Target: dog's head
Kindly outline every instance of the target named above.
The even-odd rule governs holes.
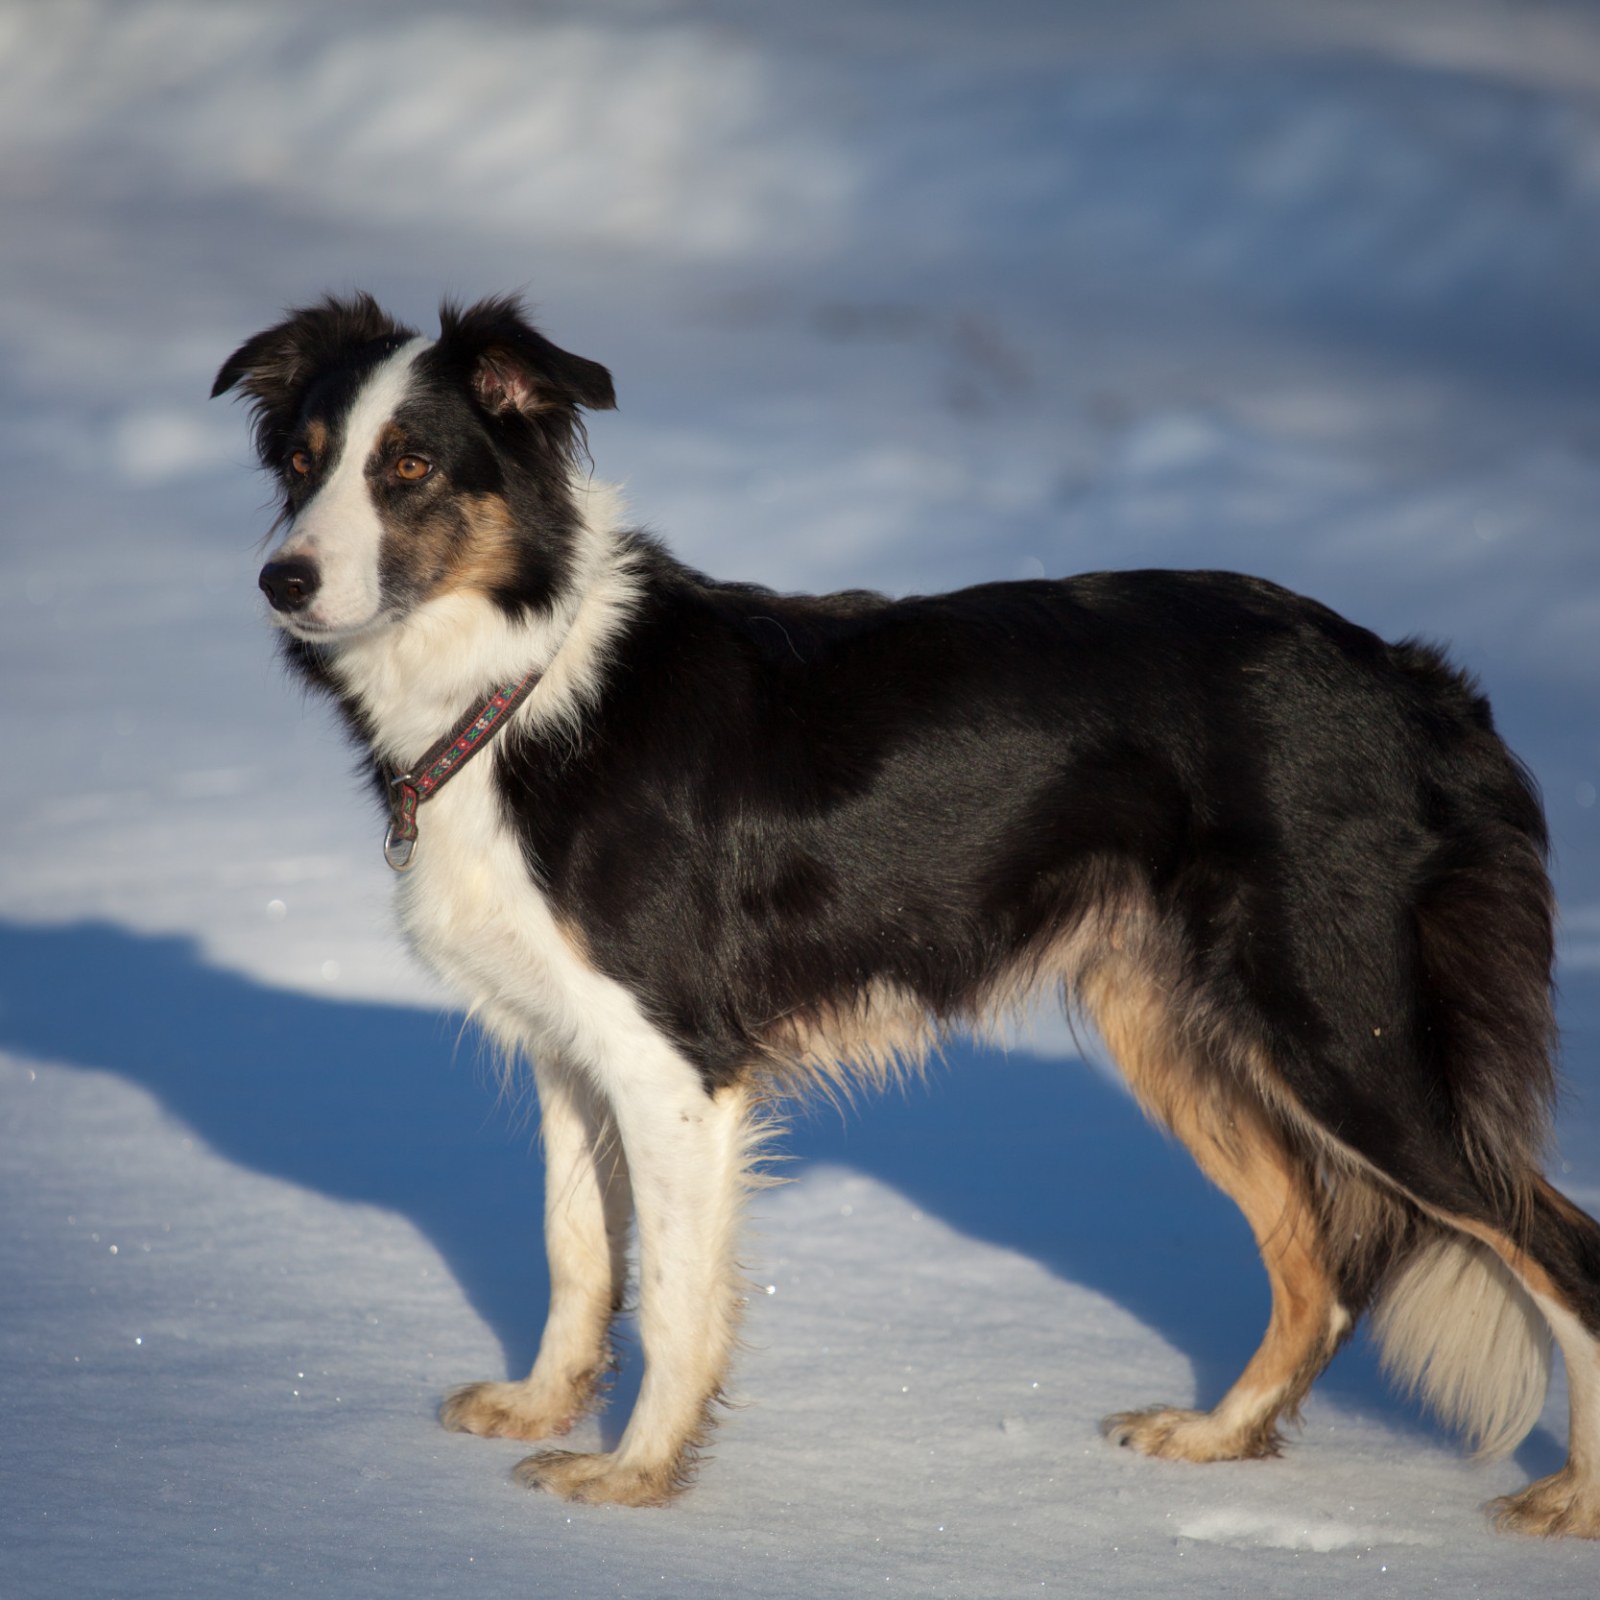
[[[572,493],[573,468],[583,437],[579,408],[608,409],[616,403],[606,368],[561,350],[530,326],[515,298],[490,299],[464,310],[445,304],[433,342],[395,321],[365,294],[303,309],[249,340],[222,365],[212,395],[238,387],[253,400],[257,450],[281,489],[284,534],[259,578],[280,625],[302,641],[331,642],[401,621],[430,600],[464,590],[476,591],[513,615],[548,605],[569,575],[579,520]]]

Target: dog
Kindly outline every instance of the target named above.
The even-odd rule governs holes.
[[[402,927],[505,1053],[529,1062],[540,1100],[551,1302],[536,1361],[522,1381],[469,1383],[443,1399],[443,1425],[479,1435],[550,1441],[600,1401],[636,1227],[643,1386],[613,1452],[538,1451],[515,1469],[521,1482],[577,1501],[658,1505],[687,1486],[723,1392],[739,1321],[738,1228],[776,1103],[809,1087],[883,1078],[940,1042],[1053,990],[1099,1032],[1146,1112],[1177,1135],[1250,1221],[1272,1288],[1271,1323],[1242,1375],[1210,1412],[1159,1406],[1107,1418],[1109,1439],[1154,1456],[1195,1462],[1271,1455],[1315,1378],[1367,1311],[1392,1369],[1485,1453],[1509,1450],[1539,1417],[1555,1335],[1569,1373],[1570,1451],[1564,1468],[1492,1507],[1505,1530],[1600,1537],[1600,1228],[1545,1181],[1540,1162],[1553,1091],[1553,905],[1540,800],[1472,682],[1424,643],[1391,643],[1270,582],[1216,571],[1142,571],[987,585],[935,597],[793,596],[701,576],[624,522],[617,497],[587,475],[583,413],[614,406],[611,374],[542,337],[513,297],[442,307],[437,339],[422,338],[362,294],[298,309],[229,356],[213,389],[250,398],[259,456],[281,492],[280,537],[259,577],[291,668],[339,705],[385,811]]]

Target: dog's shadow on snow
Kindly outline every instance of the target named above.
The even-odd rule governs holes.
[[[498,1100],[472,1040],[453,1017],[379,1004],[347,1002],[276,989],[205,964],[188,941],[96,923],[46,927],[0,921],[0,1047],[43,1060],[116,1073],[146,1088],[226,1158],[327,1195],[390,1208],[429,1238],[504,1348],[507,1374],[525,1373],[535,1350],[547,1288],[539,1250],[540,1177],[533,1118]],[[1197,1403],[1212,1404],[1242,1367],[1265,1326],[1269,1295],[1249,1232],[1231,1203],[1207,1185],[1182,1149],[1152,1131],[1124,1092],[1084,1065],[958,1046],[918,1085],[842,1114],[826,1107],[796,1115],[785,1143],[790,1178],[817,1161],[843,1164],[883,1181],[960,1232],[1023,1253],[1122,1306],[1189,1357]],[[1370,1350],[1358,1340],[1323,1378],[1323,1390],[1405,1426],[1417,1419],[1386,1390]],[[1534,1474],[1559,1466],[1560,1445],[1536,1431],[1518,1458]],[[1107,1406],[1190,1397],[1107,1395]],[[622,1372],[618,1402],[637,1384],[637,1357]],[[620,1402],[608,1415],[613,1430],[627,1411]]]

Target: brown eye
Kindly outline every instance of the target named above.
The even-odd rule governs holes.
[[[394,467],[395,474],[406,482],[418,482],[429,476],[433,469],[432,464],[423,458],[412,455],[400,457]]]
[[[310,453],[303,449],[297,449],[291,454],[290,463],[292,470],[297,474],[303,476],[310,474],[312,464]]]

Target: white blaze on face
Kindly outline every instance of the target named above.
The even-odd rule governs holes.
[[[303,557],[316,563],[320,583],[314,601],[301,612],[276,618],[293,632],[314,636],[354,633],[378,620],[381,606],[380,565],[383,529],[365,472],[380,435],[409,392],[412,365],[432,341],[418,337],[387,357],[365,379],[345,417],[340,453],[309,502],[300,511],[272,558]]]

